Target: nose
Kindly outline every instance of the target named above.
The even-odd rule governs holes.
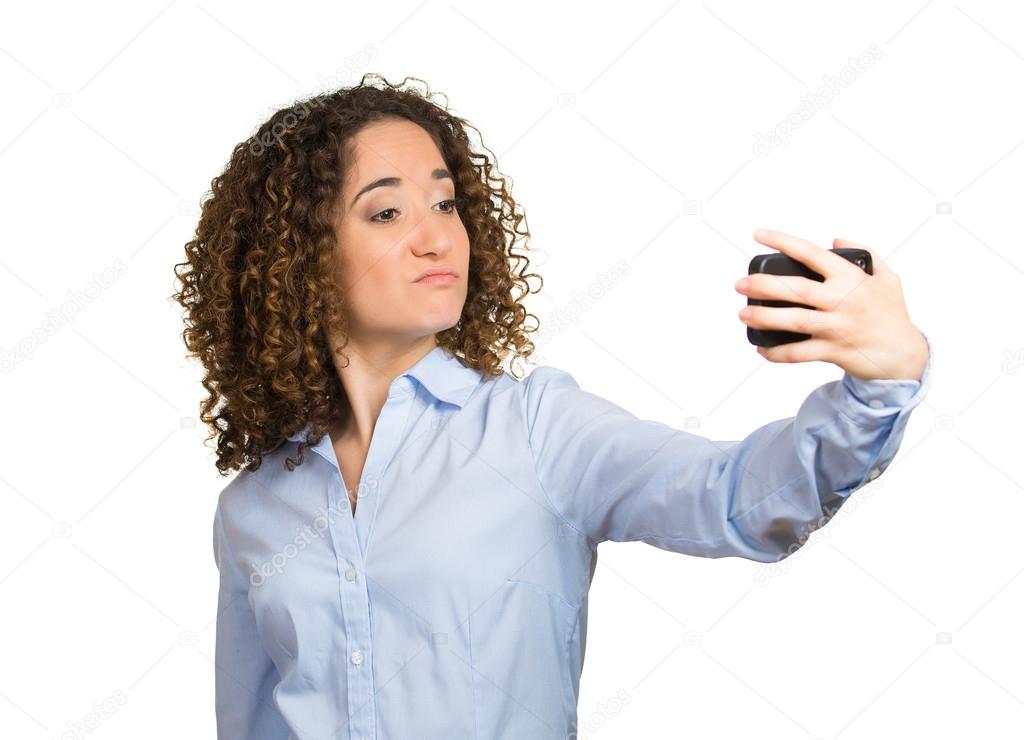
[[[417,256],[428,254],[434,254],[442,256],[448,253],[452,247],[452,225],[443,223],[439,218],[459,218],[430,212],[416,223],[408,237],[410,248]]]

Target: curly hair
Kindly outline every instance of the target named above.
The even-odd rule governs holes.
[[[238,469],[258,470],[264,454],[311,423],[312,431],[299,445],[297,459],[286,459],[288,471],[303,462],[303,450],[317,443],[344,414],[344,391],[332,360],[328,336],[341,338],[336,352],[347,361],[343,348],[348,340],[343,290],[334,277],[336,238],[333,223],[354,136],[369,123],[391,118],[410,120],[429,132],[454,177],[457,210],[470,239],[467,297],[458,323],[436,334],[436,343],[489,378],[502,375],[502,362],[528,358],[536,348],[528,335],[540,326],[526,326],[525,296],[542,288],[542,276],[525,272],[531,262],[526,254],[515,251],[516,242],[531,237],[524,218],[489,156],[473,151],[467,130],[469,123],[435,101],[424,81],[411,76],[394,86],[381,76],[368,72],[355,86],[317,94],[273,113],[250,138],[236,145],[223,172],[214,178],[203,202],[194,238],[185,244],[186,260],[173,266],[181,288],[170,296],[185,309],[183,339],[190,357],[197,357],[205,368],[202,384],[209,395],[200,402],[200,420],[212,430],[204,444],[217,437],[217,468],[222,476]],[[404,84],[409,80],[423,82],[424,92]],[[538,278],[541,284],[531,291],[530,278]]]

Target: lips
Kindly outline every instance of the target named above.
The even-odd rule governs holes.
[[[428,278],[437,275],[447,275],[457,279],[457,274],[452,268],[431,268],[421,273],[413,282],[419,282],[425,278]]]

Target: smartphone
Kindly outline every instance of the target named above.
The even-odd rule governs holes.
[[[748,274],[759,273],[800,276],[824,283],[824,277],[783,253],[767,253],[754,256],[748,265]],[[754,328],[747,326],[747,338],[751,344],[768,347],[802,340],[810,338],[811,334],[779,330],[769,330]],[[843,247],[829,250],[860,267],[868,274],[874,274],[870,252],[864,249]],[[785,301],[748,298],[747,305],[761,305],[775,307],[799,307],[817,310],[814,306]]]

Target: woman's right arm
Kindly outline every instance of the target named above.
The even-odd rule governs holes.
[[[221,508],[218,503],[213,530],[214,557],[219,571],[218,611],[216,619],[215,672],[215,709],[218,740],[288,740],[289,731],[274,703],[272,692],[279,678],[276,668],[262,647],[256,627],[255,618],[248,600],[249,582],[238,566],[226,535]]]

